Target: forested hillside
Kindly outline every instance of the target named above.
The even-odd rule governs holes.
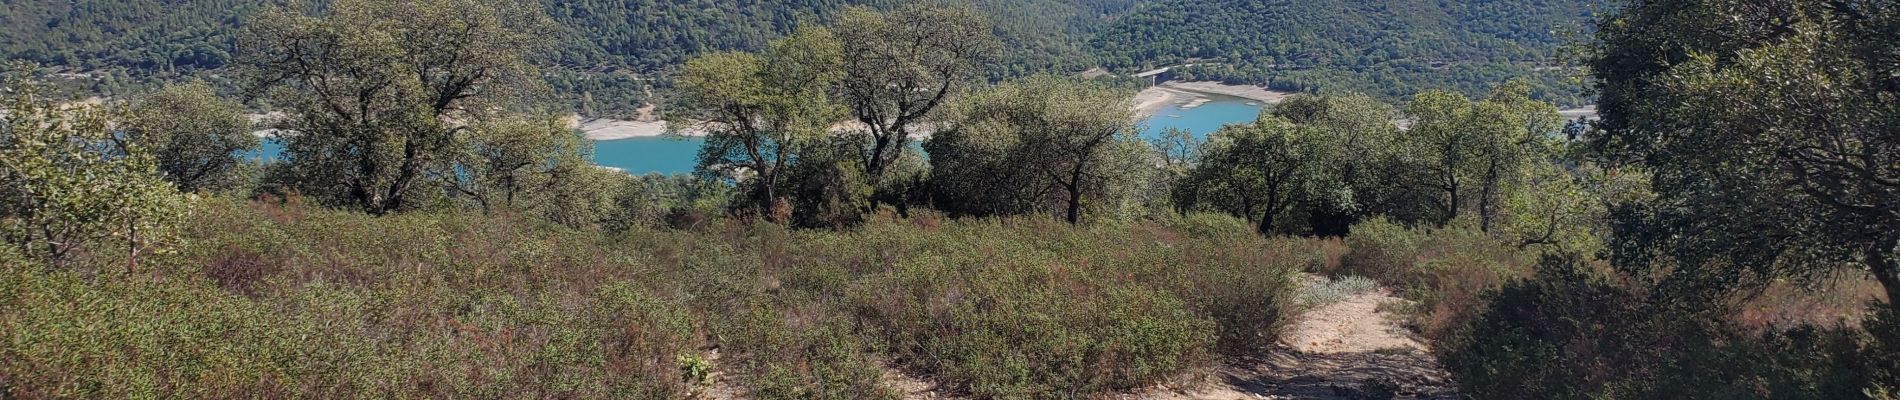
[[[1328,0],[1306,1],[1262,0],[1163,0],[1141,8],[1104,29],[1092,42],[1101,62],[1115,69],[1134,70],[1186,63],[1201,63],[1183,70],[1184,77],[1264,84],[1287,90],[1343,90],[1369,92],[1393,99],[1431,88],[1455,88],[1472,95],[1509,77],[1535,76],[1549,98],[1564,103],[1578,102],[1577,89],[1560,82],[1567,70],[1549,68],[1564,66],[1555,59],[1566,32],[1585,33],[1593,11],[1601,9],[1601,1],[1571,0],[1443,1],[1435,0]]]
[[[544,0],[545,11],[565,30],[551,54],[545,56],[551,86],[584,112],[607,114],[625,112],[644,100],[649,84],[646,77],[665,71],[692,55],[711,50],[754,50],[806,21],[827,22],[843,7],[857,5],[885,8],[900,2],[885,0],[793,0],[764,2],[736,0]],[[92,90],[108,95],[129,93],[145,87],[137,83],[194,75],[228,65],[236,53],[236,28],[254,11],[271,0],[0,0],[0,59],[22,59],[54,67],[96,73],[100,80]],[[991,17],[995,32],[1007,45],[1002,62],[993,64],[992,77],[1016,76],[1043,71],[1080,71],[1094,64],[1082,41],[1108,17],[1133,8],[1139,0],[984,0],[971,3]]]
[[[245,15],[264,2],[259,0],[70,0],[66,1],[2,0],[0,10],[0,57],[30,60],[46,64],[88,69],[118,67],[142,72],[221,67],[232,59],[233,28]]]
[[[1454,88],[1475,96],[1489,86],[1513,77],[1532,77],[1542,97],[1564,104],[1588,103],[1555,59],[1564,32],[1583,33],[1598,0],[1398,1],[1329,0],[1315,1],[1233,0],[978,0],[970,3],[990,17],[1005,50],[987,74],[993,79],[1043,72],[1074,72],[1098,65],[1128,71],[1204,59],[1203,65],[1181,69],[1182,77],[1263,84],[1286,90],[1343,90],[1373,93],[1393,102],[1423,89]],[[545,11],[563,27],[562,37],[545,60],[551,85],[584,112],[607,114],[624,112],[642,102],[650,89],[649,78],[707,50],[755,50],[805,21],[828,22],[843,7],[857,5],[887,8],[899,2],[888,0],[796,0],[765,2],[733,0],[543,0]],[[23,59],[52,66],[99,73],[95,91],[110,94],[135,91],[135,82],[167,79],[225,66],[235,55],[235,28],[257,7],[274,0],[5,0],[0,15],[0,58]]]

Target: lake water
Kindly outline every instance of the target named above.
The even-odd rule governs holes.
[[[691,173],[695,165],[699,149],[704,140],[700,138],[672,138],[648,137],[595,142],[594,160],[597,164],[636,174],[658,173],[663,174]],[[1163,130],[1170,128],[1186,129],[1202,139],[1225,124],[1248,123],[1255,119],[1261,108],[1258,102],[1232,97],[1213,97],[1210,102],[1191,108],[1183,108],[1183,104],[1171,104],[1160,109],[1143,123],[1142,138],[1157,138]],[[253,159],[276,159],[282,150],[279,141],[267,139],[259,150],[245,155]]]
[[[1241,124],[1254,122],[1262,108],[1259,102],[1233,97],[1215,96],[1210,98],[1211,101],[1192,108],[1183,108],[1184,104],[1171,104],[1158,110],[1144,122],[1142,137],[1148,139],[1159,137],[1162,132],[1169,128],[1178,128],[1190,131],[1198,139],[1203,139],[1226,124]]]
[[[704,139],[695,137],[681,138],[645,137],[594,142],[595,150],[594,158],[596,163],[603,166],[620,169],[637,175],[651,173],[670,174],[691,173],[697,163],[697,156]]]

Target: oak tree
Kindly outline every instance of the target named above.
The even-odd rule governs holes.
[[[554,28],[535,2],[458,0],[342,0],[331,2],[323,14],[308,14],[287,7],[265,11],[248,23],[240,40],[241,60],[255,94],[264,94],[271,105],[288,113],[277,123],[285,143],[285,157],[296,175],[294,182],[303,193],[337,204],[349,204],[376,215],[404,209],[431,169],[448,160],[469,121],[480,119],[479,114],[503,111],[540,82],[530,58],[546,47]]]

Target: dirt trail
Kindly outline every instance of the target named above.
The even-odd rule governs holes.
[[[1380,304],[1405,302],[1384,289],[1352,295],[1338,302],[1319,307],[1299,317],[1266,358],[1247,366],[1225,368],[1217,373],[1217,380],[1198,390],[1157,395],[1150,398],[1174,400],[1286,399],[1457,399],[1449,377],[1429,354],[1429,349],[1396,324],[1399,316],[1380,310]]]
[[[1193,389],[1157,389],[1153,392],[1115,396],[1124,399],[1166,400],[1353,399],[1457,399],[1455,387],[1430,353],[1430,349],[1397,324],[1400,316],[1380,309],[1382,304],[1407,302],[1384,288],[1349,295],[1338,301],[1315,308],[1300,316],[1263,358],[1243,365],[1224,367],[1214,372],[1211,380]],[[893,371],[885,377],[907,400],[954,399],[959,397],[941,392],[926,382]],[[1323,282],[1324,278],[1308,277],[1309,282]]]

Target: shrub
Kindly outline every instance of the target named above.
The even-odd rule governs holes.
[[[38,263],[21,261],[14,253],[0,255],[0,332],[5,332],[5,341],[0,343],[0,394],[10,398],[70,397],[74,398],[189,397],[231,396],[242,393],[272,393],[284,378],[279,361],[295,355],[287,342],[272,335],[271,313],[262,308],[191,283],[161,282],[139,279],[109,280],[95,286],[74,272],[49,271]]]
[[[828,310],[821,304],[771,296],[762,296],[748,300],[746,307],[714,324],[714,332],[725,350],[739,359],[753,397],[764,400],[788,399],[895,399],[897,394],[882,386],[882,370],[867,356],[871,345],[853,330],[848,320]]]
[[[1067,253],[1038,249],[1064,240],[1039,241],[1017,232],[961,227],[950,243],[901,260],[887,275],[857,284],[855,301],[868,322],[883,333],[898,358],[978,397],[1065,398],[1147,385],[1205,362],[1212,337],[1213,322],[1196,316],[1178,297],[1148,287],[1118,285],[1096,265],[1062,259]]]
[[[1892,359],[1881,356],[1882,318],[1869,319],[1869,329],[1806,326],[1751,335],[1723,321],[1724,310],[1688,305],[1660,292],[1644,291],[1589,275],[1578,260],[1549,258],[1540,264],[1534,277],[1499,290],[1475,322],[1440,344],[1439,357],[1466,394],[1478,398],[1523,398],[1824,399],[1861,398],[1885,385],[1892,385]]]
[[[1175,228],[1193,237],[1229,239],[1245,236],[1259,234],[1247,222],[1236,217],[1224,213],[1196,212],[1183,217],[1177,224]]]
[[[979,397],[1064,398],[1098,396],[1204,372],[1218,357],[1254,353],[1271,343],[1295,306],[1292,273],[1327,263],[1313,240],[1261,238],[1248,232],[1194,233],[1143,223],[1075,227],[1054,219],[873,220],[854,230],[816,231],[714,218],[685,231],[631,224],[610,236],[517,216],[417,212],[380,217],[311,207],[292,197],[253,203],[212,196],[181,227],[188,244],[153,260],[149,275],[84,275],[85,268],[51,271],[18,256],[0,257],[0,334],[0,391],[19,397],[476,397],[687,398],[725,384],[756,398],[888,398],[894,394],[882,384],[889,365]]]
[[[1378,283],[1367,278],[1356,276],[1347,276],[1334,279],[1326,279],[1303,288],[1299,293],[1297,303],[1303,308],[1312,308],[1338,302],[1352,296],[1372,291],[1377,289]]]
[[[1143,224],[1075,228],[1048,218],[1015,220],[959,220],[937,227],[928,236],[905,224],[872,222],[861,233],[819,246],[804,246],[832,256],[824,262],[845,265],[834,273],[861,275],[848,298],[862,321],[874,328],[903,366],[980,397],[1033,398],[1068,398],[1142,387],[1199,370],[1217,355],[1251,352],[1271,343],[1292,305],[1291,274],[1306,262],[1317,262],[1302,241],[1266,242],[1242,226],[1237,234],[1206,238]],[[830,246],[863,246],[855,253]]]
[[[1374,219],[1352,226],[1352,234],[1345,239],[1346,253],[1341,256],[1339,268],[1331,272],[1337,275],[1355,275],[1367,277],[1392,286],[1404,297],[1417,301],[1420,312],[1414,314],[1413,325],[1429,338],[1441,339],[1447,330],[1468,323],[1484,305],[1484,293],[1527,276],[1532,269],[1531,255],[1476,229],[1457,225],[1436,229],[1405,227],[1383,219]]]

